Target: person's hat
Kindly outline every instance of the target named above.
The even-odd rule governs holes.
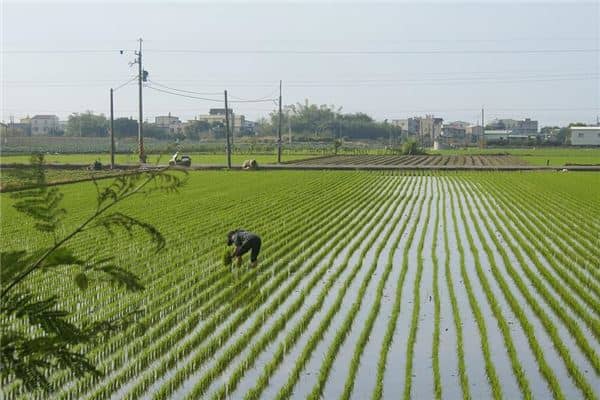
[[[229,246],[233,244],[233,240],[232,237],[235,232],[236,231],[230,231],[229,233],[228,231],[227,238],[227,245]]]

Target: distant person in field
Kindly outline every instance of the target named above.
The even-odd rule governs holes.
[[[227,246],[236,245],[232,256],[237,258],[238,265],[240,265],[242,261],[242,255],[251,250],[250,262],[251,261],[250,267],[256,267],[257,263],[257,258],[259,254],[261,245],[261,238],[256,234],[248,231],[237,229],[239,230],[231,231],[227,234]]]

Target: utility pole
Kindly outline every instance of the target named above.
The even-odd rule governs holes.
[[[281,133],[282,135],[282,82],[280,79],[279,92],[279,114],[278,135],[278,147],[277,160],[278,164],[281,163],[282,140]]]
[[[481,115],[481,119],[482,129],[480,143],[480,148],[484,148],[485,146],[485,132],[484,113],[484,109],[482,106]]]
[[[142,83],[145,79],[144,72],[142,65],[142,40],[140,37],[139,42],[139,51],[135,52],[138,57],[137,61],[138,65],[138,78],[139,100],[139,108],[138,129],[138,133],[139,159],[140,163],[146,163],[146,157],[143,142],[143,113],[142,90]]]
[[[293,143],[292,142],[292,136],[291,125],[291,121],[289,115],[289,108],[286,114],[288,122],[288,136],[289,144]]]
[[[227,160],[227,164],[228,168],[231,168],[231,149],[230,140],[229,119],[229,114],[228,103],[227,90],[224,91],[225,110],[226,132],[226,144]]]
[[[113,88],[111,88],[110,91],[110,140],[111,144],[110,149],[110,165],[111,169],[114,169],[114,154],[115,150],[114,131],[114,116],[113,93]]]

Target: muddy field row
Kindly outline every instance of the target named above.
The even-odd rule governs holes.
[[[446,156],[440,155],[410,155],[404,156],[382,155],[339,155],[335,156],[318,157],[311,159],[292,161],[288,164],[311,165],[354,165],[387,166],[463,166],[467,167],[472,166],[486,167],[503,166],[522,166],[527,164],[524,160],[518,157],[510,155],[450,155]]]

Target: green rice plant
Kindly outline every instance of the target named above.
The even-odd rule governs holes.
[[[494,366],[491,360],[491,356],[487,336],[487,328],[480,308],[478,304],[477,299],[474,294],[466,268],[465,259],[465,254],[458,228],[458,223],[455,210],[455,207],[451,207],[451,214],[454,226],[454,233],[456,238],[459,255],[459,260],[461,272],[467,295],[476,323],[479,329],[481,348],[484,358],[486,375],[491,386],[491,394],[496,399],[502,399],[502,389]],[[454,204],[454,195],[452,190],[449,190],[451,204]]]
[[[230,249],[226,248],[223,252],[222,261],[223,266],[227,267],[230,266],[233,260],[233,258],[232,253]]]
[[[385,268],[376,290],[375,299],[361,333],[350,364],[347,378],[345,383],[344,390],[340,398],[345,399],[349,399],[353,390],[355,378],[360,364],[360,359],[364,351],[364,349],[370,337],[375,320],[378,315],[383,295],[383,291],[388,278],[393,266],[393,257],[396,249],[399,245],[402,235],[405,231],[409,221],[406,217],[404,222],[392,243]],[[388,241],[389,235],[393,232],[390,230],[381,245],[381,250]],[[395,227],[399,219],[403,214],[404,210],[402,210],[397,219],[392,222],[392,227]],[[379,254],[376,254],[377,261]]]
[[[402,291],[404,282],[408,268],[409,261],[408,257],[410,246],[412,245],[418,224],[418,219],[413,222],[411,219],[412,226],[404,243],[403,258],[401,269],[398,279],[395,292],[395,300],[391,315],[389,320],[383,340],[377,367],[377,372],[374,390],[371,398],[378,400],[383,397],[383,385],[384,375],[387,364],[387,359],[394,335],[398,317],[401,309]],[[419,214],[420,215],[424,201],[421,201],[420,205]],[[407,219],[404,224],[408,224],[409,220]],[[412,215],[412,211],[408,215]],[[403,229],[407,228],[404,225]]]
[[[434,320],[434,327],[432,343],[432,365],[434,381],[434,396],[436,400],[442,399],[442,390],[439,359],[440,337],[440,313],[441,311],[438,276],[439,272],[439,262],[437,252],[439,227],[440,223],[440,213],[441,195],[439,191],[439,180],[441,179],[438,175],[435,180],[437,189],[436,212],[434,223],[432,250],[431,254],[433,267],[433,282]]]
[[[561,356],[570,375],[576,384],[582,391],[586,399],[591,399],[595,398],[594,391],[586,381],[581,372],[574,362],[568,349],[560,338],[556,327],[543,309],[539,304],[539,299],[531,295],[531,289],[526,285],[512,266],[512,263],[506,257],[505,265],[509,274],[531,307],[539,318],[551,339],[556,350]],[[575,321],[565,315],[564,311],[560,313],[561,307],[555,299],[547,297],[546,289],[541,284],[538,277],[529,269],[527,263],[518,247],[513,244],[512,239],[501,225],[500,222],[506,226],[507,221],[503,220],[500,212],[497,217],[495,212],[489,206],[485,200],[482,204],[495,228],[500,234],[511,249],[519,264],[538,292],[538,296],[546,300],[556,313],[564,322],[567,328],[577,340],[577,335],[582,335]],[[476,191],[480,198],[484,198],[482,193],[476,187]],[[589,353],[584,353],[589,357]]]
[[[464,343],[462,329],[462,322],[456,297],[450,267],[450,261],[449,232],[447,210],[453,206],[446,206],[446,191],[441,189],[440,181],[438,181],[438,191],[440,191],[442,196],[443,212],[443,238],[445,258],[444,263],[446,281],[446,285],[449,293],[453,319],[456,333],[456,347],[458,362],[458,372],[463,400],[468,400],[472,398],[469,387],[468,377],[466,371],[464,352]]]
[[[576,313],[590,328],[595,337],[599,336],[598,320],[592,317],[574,300],[570,294],[561,283],[547,271],[529,244],[517,232],[515,228],[511,226],[507,216],[502,213],[497,213],[499,218],[523,251],[525,252],[536,268],[538,273],[531,270],[528,265],[523,265],[524,271],[539,292],[556,313],[563,321],[575,340],[594,368],[596,372],[600,374],[600,359],[595,350],[590,344],[586,336],[573,318],[566,313],[562,304],[550,294],[549,290],[543,285],[540,276],[544,278],[554,290]]]
[[[197,365],[205,360],[212,355],[212,349],[219,348],[223,338],[215,338],[208,344],[201,349],[191,362],[185,366],[175,374],[170,383],[164,384],[155,395],[154,398],[164,398],[176,388],[181,385],[186,377],[195,369]],[[280,271],[277,278],[271,285],[270,292],[279,287],[283,281],[287,276],[285,273]],[[262,302],[269,292],[264,291],[263,298],[258,298],[245,308],[251,310],[257,308]],[[325,235],[319,241],[313,244],[313,248],[322,248],[324,243],[329,240]],[[245,312],[238,318],[231,323],[238,325],[250,314],[249,312]],[[294,286],[301,280],[297,279],[286,289],[284,293],[290,293]],[[298,262],[294,265],[294,269],[301,267],[301,262]],[[324,255],[331,249],[327,248],[320,251]],[[343,236],[346,232],[342,231],[337,234]],[[232,327],[226,331],[232,332]],[[318,259],[323,256],[316,255]],[[342,221],[336,221],[339,225]],[[351,228],[346,227],[345,231]],[[283,300],[283,298],[279,302],[280,304]]]
[[[425,221],[417,247],[417,269],[413,289],[413,307],[411,319],[411,323],[407,343],[406,357],[405,378],[403,397],[406,400],[411,398],[412,380],[414,349],[418,327],[418,320],[420,308],[420,290],[424,259],[423,256],[423,251],[427,229],[430,217],[431,207],[433,197],[431,194],[429,197],[427,212],[426,216],[424,220]]]
[[[492,310],[492,313],[497,322],[503,337],[505,347],[510,360],[512,369],[521,390],[522,396],[528,399],[532,397],[530,386],[520,362],[518,356],[515,346],[511,337],[509,326],[502,314],[502,311],[498,303],[489,283],[486,278],[482,267],[478,249],[475,245],[472,233],[467,220],[462,203],[462,201],[458,201],[459,209],[465,232],[478,277],[489,305]],[[490,263],[494,262],[493,254],[487,253]],[[464,197],[464,189],[455,186],[456,190],[461,192]],[[484,238],[480,238],[480,242],[484,244]],[[477,225],[473,219],[473,225]],[[451,182],[452,186],[454,186],[454,182]]]
[[[524,176],[517,182],[509,182],[505,177],[500,183],[505,187],[511,188],[511,192],[517,192],[532,199],[534,204],[542,204],[545,210],[553,215],[552,223],[557,223],[562,230],[570,233],[569,237],[577,238],[580,245],[585,247],[589,254],[593,254],[597,263],[600,258],[600,238],[590,234],[598,231],[600,224],[593,224],[593,215],[599,215],[591,211],[582,211],[582,204],[586,197],[580,196],[575,200],[570,195],[570,191],[560,190],[552,190],[554,185],[548,185],[551,181],[544,179],[546,175],[536,174],[533,176]],[[585,187],[591,187],[600,183],[596,174],[589,175],[583,174],[578,174],[577,185]],[[535,185],[527,181],[532,178],[535,180]],[[540,187],[540,179],[545,186]],[[595,182],[589,179],[595,177]],[[556,174],[551,178],[556,179]]]
[[[587,275],[583,274],[581,270],[571,261],[575,255],[563,246],[560,241],[556,240],[553,235],[543,231],[539,224],[535,224],[534,219],[530,219],[530,214],[523,216],[521,211],[517,210],[514,206],[511,201],[507,200],[506,196],[492,189],[496,199],[503,205],[520,231],[534,246],[544,257],[548,263],[561,279],[571,287],[574,293],[580,297],[587,303],[597,315],[600,315],[600,303],[597,298],[600,294],[600,286],[597,282]],[[600,321],[596,320],[587,322],[595,323],[594,333],[600,336]],[[551,248],[550,239],[561,251],[548,250]],[[590,267],[592,274],[598,275],[598,268]],[[510,197],[514,199],[519,199],[518,192]],[[558,262],[567,267],[568,273],[560,266]],[[571,276],[571,274],[575,275],[576,279]],[[585,288],[581,286],[579,282],[583,284]]]
[[[558,214],[555,205],[547,201],[541,202],[542,198],[538,193],[528,192],[521,190],[511,191],[515,199],[518,199],[522,209],[528,211],[528,215],[532,217],[531,222],[542,231],[550,233],[560,238],[560,241],[554,241],[566,254],[571,254],[573,259],[581,266],[586,269],[588,273],[592,275],[596,282],[600,282],[600,270],[594,266],[600,263],[600,250],[597,245],[593,245],[590,241],[590,231],[580,232],[577,225],[573,224],[572,218],[561,214],[569,211],[562,205]],[[506,187],[506,178],[495,182],[497,187]],[[553,215],[552,219],[545,218],[549,214]],[[532,207],[531,204],[537,204],[542,203],[537,207]]]
[[[269,377],[283,360],[285,353],[290,349],[307,327],[315,312],[320,309],[334,280],[330,279],[326,284],[325,289],[321,291],[319,298],[313,307],[306,313],[304,317],[291,331],[286,337],[277,349],[273,358],[265,367],[263,372],[257,380],[257,384],[245,395],[245,400],[258,399],[268,383]],[[358,249],[361,241],[357,240],[348,253],[340,268],[346,268],[348,264],[351,254]],[[304,360],[296,363],[296,371],[300,371],[306,361],[307,357]],[[310,356],[310,351],[305,350],[302,354],[306,357]],[[407,203],[404,203],[401,213],[402,215]],[[383,205],[382,210],[388,209],[388,205]],[[372,229],[373,224],[365,231],[368,232]],[[288,381],[288,386],[291,390],[292,385]],[[330,311],[329,315],[334,316],[333,311]],[[316,345],[316,340],[310,342]],[[344,298],[342,297],[338,294],[339,299]],[[353,272],[352,276],[356,275]]]
[[[277,399],[289,398],[295,385],[300,377],[301,372],[309,358],[319,342],[323,337],[325,332],[334,316],[338,312],[345,294],[352,281],[362,266],[362,261],[366,253],[372,244],[375,238],[383,228],[382,224],[376,233],[365,247],[361,254],[359,263],[354,268],[338,292],[336,300],[322,320],[315,332],[311,336],[307,345],[303,350],[300,356],[296,361],[294,368],[287,381],[277,394]]]
[[[213,399],[223,399],[229,390],[234,389],[243,372],[254,360],[266,345],[286,326],[286,322],[294,312],[298,310],[303,303],[306,295],[320,281],[327,269],[331,268],[332,264],[321,269],[320,274],[314,276],[309,284],[301,293],[301,295],[280,318],[269,331],[265,332],[263,336],[255,346],[253,346],[250,356],[246,359],[234,373],[229,381],[223,386],[213,395]],[[340,267],[330,278],[322,289],[320,299],[321,305],[328,291],[347,265],[346,262],[341,269]],[[203,394],[198,384],[195,389],[189,396],[193,398]],[[321,307],[318,303],[309,310],[313,314]],[[301,321],[301,326],[306,327],[310,319]],[[335,256],[330,258],[333,262]]]
[[[356,299],[352,304],[336,334],[332,343],[328,349],[323,362],[320,367],[316,384],[307,398],[315,400],[322,396],[322,391],[326,383],[329,373],[341,346],[347,336],[349,331],[362,303],[362,299],[365,293],[373,274],[377,267],[377,260],[391,234],[393,225],[387,232],[384,238],[380,243],[375,252],[374,260],[367,272],[365,277],[356,295]],[[422,201],[419,206],[418,215],[420,215],[423,205]],[[358,367],[358,359],[354,359],[355,369]],[[360,257],[362,265],[364,255]],[[347,387],[353,384],[352,380]],[[349,396],[349,392],[346,394]]]
[[[475,222],[475,216],[472,207],[468,207],[471,217],[474,222],[474,226],[480,238],[483,247],[490,261],[491,270],[507,301],[513,312],[517,318],[524,332],[536,360],[538,369],[544,378],[554,397],[558,399],[563,399],[564,397],[556,376],[547,362],[544,355],[544,351],[537,340],[533,326],[525,314],[523,309],[518,300],[511,291],[506,281],[502,275],[494,258],[492,250],[484,239],[485,237],[480,224]],[[504,248],[493,233],[494,231],[480,209],[477,199],[471,193],[473,207],[478,211],[479,217],[488,233],[487,237],[492,240],[505,265],[509,267],[511,263]],[[464,192],[471,192],[467,188]]]

